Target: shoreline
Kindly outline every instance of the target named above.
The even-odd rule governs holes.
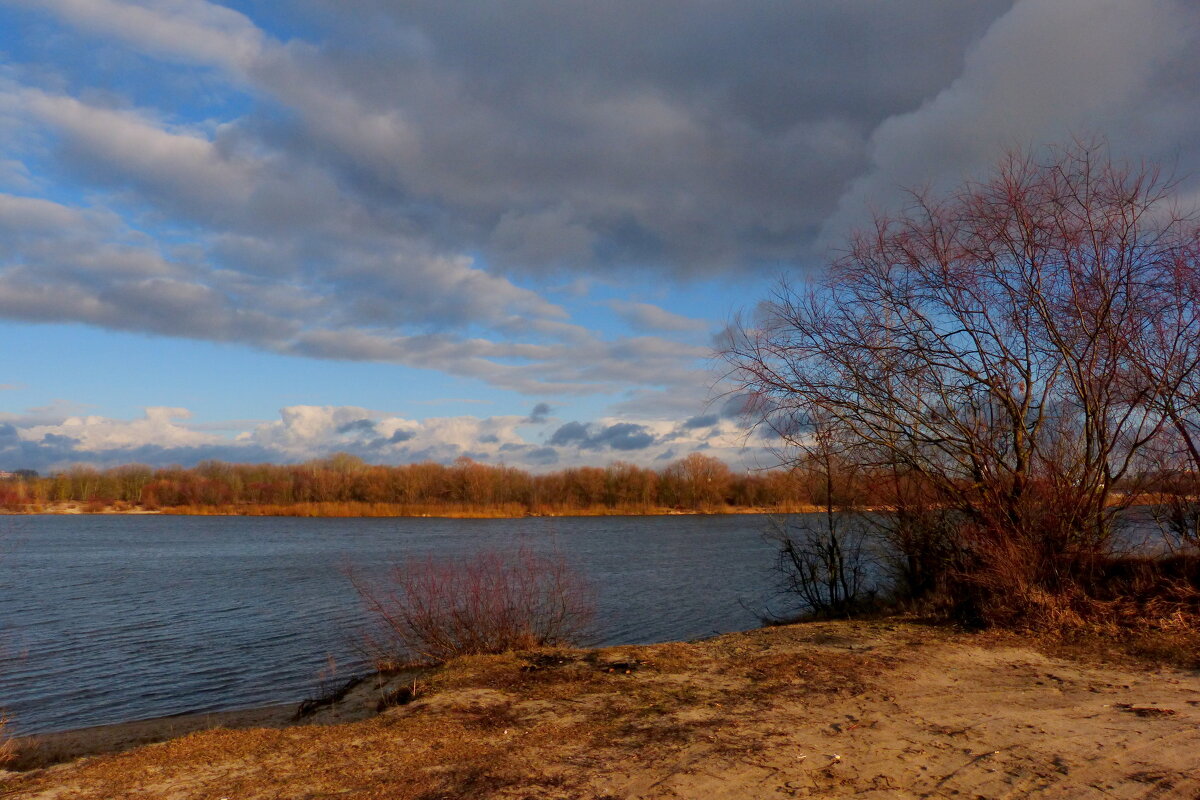
[[[112,723],[40,734],[17,735],[11,740],[16,748],[16,756],[8,769],[20,771],[42,768],[87,757],[115,753],[184,736],[196,732],[218,728],[283,727],[283,721],[293,715],[297,704],[290,703],[281,705],[211,712],[189,712],[161,717]]]
[[[273,505],[174,506],[154,508],[119,503],[100,506],[75,501],[19,508],[0,508],[0,516],[142,516],[146,515],[169,516],[274,517],[304,518],[507,519],[615,517],[788,515],[827,513],[827,507],[811,504],[792,504],[784,506],[726,506],[701,509],[663,506],[622,508],[598,507],[553,510],[524,510],[516,513],[509,507],[487,507],[463,508],[364,502],[322,502]],[[1125,510],[1145,509],[1155,504],[1144,496],[1138,496]],[[881,506],[866,506],[834,511],[875,512],[889,510]]]
[[[729,507],[716,510],[679,509],[663,507],[631,510],[609,509],[576,509],[564,511],[511,513],[501,511],[444,509],[426,513],[405,510],[401,507],[364,509],[362,513],[322,513],[322,509],[300,504],[290,507],[264,509],[249,505],[236,509],[215,506],[210,510],[200,507],[148,509],[138,506],[123,508],[112,506],[89,510],[81,503],[59,503],[32,510],[0,509],[0,516],[179,516],[222,516],[229,517],[250,516],[304,518],[373,518],[500,519],[685,516],[735,516],[819,513],[825,510],[818,506],[796,505],[783,508],[753,507]],[[387,504],[362,504],[378,506]]]
[[[232,796],[250,800],[324,792],[347,798],[479,795],[558,797],[774,796],[881,797],[951,793],[967,796],[1089,795],[1099,787],[1118,796],[1143,796],[1153,788],[1181,798],[1200,791],[1200,671],[1107,661],[1095,654],[1063,657],[1012,634],[970,634],[896,618],[867,621],[813,622],[765,628],[694,641],[581,650],[556,649],[459,659],[441,667],[367,676],[301,720],[292,704],[128,722],[19,739],[21,772],[0,773],[0,793],[13,798],[74,798]]]
[[[12,738],[17,754],[8,769],[22,771],[44,768],[89,757],[114,754],[211,730],[282,729],[305,725],[331,726],[359,721],[378,715],[380,700],[435,668],[422,668],[390,672],[377,671],[337,681],[325,696],[250,707],[224,710],[183,712],[165,716],[111,723],[39,734],[18,735]],[[306,705],[315,706],[305,712],[300,711]]]

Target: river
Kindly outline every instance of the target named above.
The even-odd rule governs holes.
[[[235,709],[304,699],[321,681],[353,675],[367,668],[358,647],[367,618],[346,570],[376,577],[401,560],[431,555],[454,557],[477,551],[518,548],[559,553],[593,582],[598,598],[594,644],[642,643],[702,637],[757,626],[760,612],[773,601],[773,547],[761,537],[769,519],[750,515],[453,520],[429,518],[357,519],[66,515],[0,518],[0,701],[17,733],[40,733],[189,712]]]

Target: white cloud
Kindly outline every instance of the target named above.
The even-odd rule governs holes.
[[[526,415],[411,418],[358,407],[301,405],[282,408],[278,420],[191,423],[187,408],[149,407],[139,419],[126,420],[79,414],[67,406],[0,415],[0,460],[9,466],[53,470],[80,463],[107,466],[131,462],[193,465],[203,460],[296,462],[348,451],[372,463],[403,464],[429,460],[447,464],[464,455],[486,463],[504,463],[536,471],[586,464],[603,465],[617,459],[654,467],[698,449],[738,465],[754,459],[761,451],[745,448],[738,428],[732,420],[715,418],[701,427],[684,421],[603,418],[585,426],[571,422],[578,435],[553,437],[545,425],[530,426]]]
[[[147,407],[142,418],[128,421],[95,416],[71,416],[55,424],[33,425],[23,430],[23,438],[32,441],[41,440],[48,435],[66,437],[75,441],[78,452],[83,453],[135,448],[150,445],[164,449],[210,445],[220,442],[217,437],[192,430],[179,422],[190,418],[190,412],[184,408]]]
[[[264,35],[247,17],[229,8],[202,0],[143,0],[136,2],[117,0],[9,0],[37,9],[52,12],[82,28],[123,39],[162,58],[242,69],[260,55],[264,45]]]

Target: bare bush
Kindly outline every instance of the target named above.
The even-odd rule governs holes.
[[[804,522],[790,529],[780,526],[770,532],[767,537],[778,545],[776,569],[780,579],[780,590],[801,603],[806,616],[829,617],[851,617],[869,608],[876,597],[873,564],[864,530],[850,518],[839,516],[835,524],[829,525],[817,521]]]
[[[1016,576],[1033,592],[1068,592],[1087,584],[1106,555],[1119,517],[1143,488],[1148,456],[1169,441],[1188,456],[1191,473],[1200,470],[1200,241],[1195,225],[1171,207],[1172,184],[1151,168],[1114,165],[1100,147],[1080,144],[1043,154],[1010,154],[985,182],[969,184],[943,200],[918,192],[904,215],[877,220],[822,277],[799,289],[783,283],[754,319],[736,326],[724,351],[743,392],[755,398],[751,423],[772,427],[786,447],[805,452],[811,435],[804,422],[818,411],[856,464],[884,479],[898,475],[921,491],[881,514],[884,536],[931,562],[912,565],[921,586],[961,588],[981,604],[1004,601]]]
[[[1200,474],[1194,466],[1189,465],[1190,455],[1180,458],[1177,451],[1165,456],[1157,465],[1171,464],[1173,468],[1160,472],[1149,489],[1153,501],[1149,506],[1149,511],[1166,536],[1166,543],[1169,549],[1176,552],[1200,552]]]
[[[350,578],[379,629],[371,638],[368,646],[378,662],[392,665],[417,662],[442,662],[461,655],[493,653],[578,642],[588,632],[593,613],[593,594],[589,585],[561,556],[542,555],[523,548],[511,553],[487,551],[466,559],[429,557],[395,566],[385,580],[369,581],[353,574]]]
[[[806,615],[825,617],[849,617],[864,609],[875,597],[873,560],[868,555],[866,529],[856,497],[857,465],[847,455],[847,443],[838,437],[839,430],[820,409],[811,409],[802,422],[807,431],[798,465],[814,479],[813,496],[820,499],[825,512],[805,516],[790,528],[775,521],[766,537],[777,546],[776,570],[781,592],[800,602]]]

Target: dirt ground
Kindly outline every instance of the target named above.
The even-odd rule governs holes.
[[[729,635],[701,642],[462,659],[434,672],[366,681],[301,725],[260,717],[263,727],[198,731],[165,742],[7,775],[0,779],[0,798],[141,798],[226,800],[358,798],[433,800],[440,798],[839,798],[1200,798],[1200,672],[1081,662],[1053,657],[1003,639],[886,621],[867,623],[814,623]]]

